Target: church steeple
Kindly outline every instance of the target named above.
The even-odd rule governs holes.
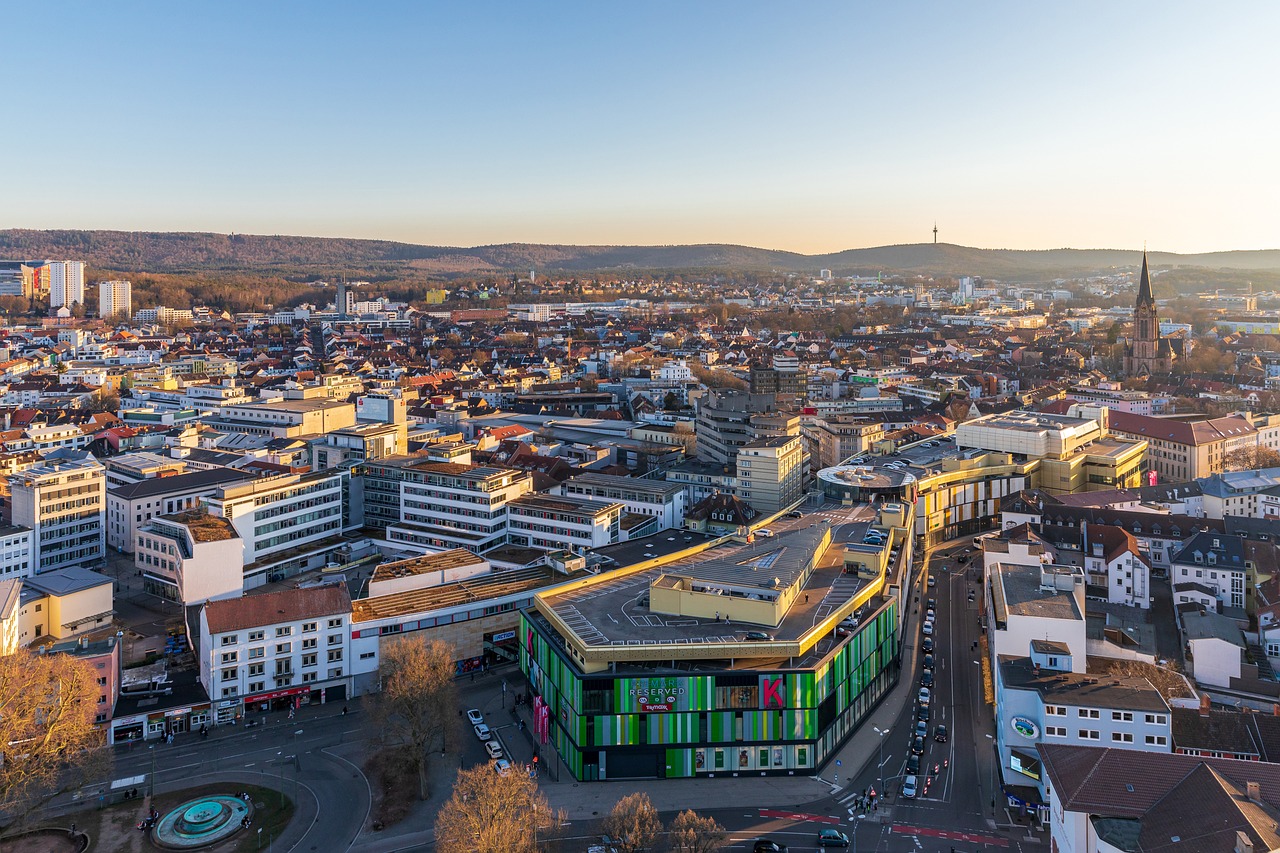
[[[1149,305],[1154,306],[1155,302],[1151,289],[1146,250],[1144,250],[1143,258],[1136,303],[1136,307],[1141,307],[1145,305]]]

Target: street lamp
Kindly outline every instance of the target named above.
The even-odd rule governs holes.
[[[878,741],[879,752],[878,775],[878,796],[884,796],[885,790],[883,780],[883,766],[884,762],[883,755],[883,747],[884,737],[890,732],[887,727],[883,730],[873,726],[873,731],[879,736]]]

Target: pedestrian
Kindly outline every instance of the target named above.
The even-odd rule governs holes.
[[[348,711],[348,706],[344,705],[341,712],[343,716],[347,715]]]
[[[805,595],[805,602],[806,604],[809,603],[809,595],[807,592]]]
[[[470,680],[473,684],[475,680],[475,674],[474,669],[470,674]]]
[[[73,821],[70,826],[70,834],[75,835],[77,830],[76,827],[76,823]]]

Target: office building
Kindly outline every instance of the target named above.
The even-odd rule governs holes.
[[[735,494],[763,513],[773,513],[795,504],[803,498],[807,478],[806,460],[800,436],[755,438],[741,446],[735,459],[736,477]]]
[[[590,498],[621,502],[628,513],[653,517],[657,520],[659,530],[683,527],[687,493],[678,485],[661,481],[587,472],[575,476],[553,488],[551,494]]]
[[[0,261],[0,296],[8,296],[28,298],[33,298],[36,286],[36,270],[30,263],[21,261]]]
[[[399,468],[398,474],[403,478],[399,483],[401,520],[387,527],[387,542],[409,546],[431,548],[465,548],[477,552],[508,542],[508,503],[532,490],[532,475],[524,471],[418,460]],[[384,484],[376,483],[370,488],[370,480],[380,478],[372,471],[398,467],[396,465],[365,465],[366,495],[386,493]]]
[[[46,461],[9,478],[12,523],[34,530],[32,562],[36,574],[77,566],[97,565],[105,556],[106,479],[104,466],[86,454],[83,458],[68,458]]]
[[[210,514],[228,519],[244,544],[244,586],[250,588],[324,566],[335,553],[348,546],[342,532],[361,526],[360,502],[349,497],[351,472],[342,469],[306,474],[285,474],[239,483],[222,484],[204,498]]]
[[[507,543],[514,545],[550,551],[564,550],[579,554],[589,550],[618,542],[620,537],[620,522],[624,509],[621,503],[586,499],[577,497],[524,494],[507,503]]]
[[[122,553],[132,553],[138,531],[154,517],[176,513],[196,508],[202,504],[202,498],[213,493],[222,485],[251,479],[249,472],[228,468],[219,468],[180,473],[170,476],[156,477],[110,487],[107,492],[107,545]],[[108,460],[109,467],[114,460]]]
[[[104,319],[119,318],[128,319],[132,315],[131,302],[131,282],[124,280],[112,280],[99,282],[99,317]]]
[[[136,566],[143,578],[144,591],[189,607],[216,599],[239,597],[244,590],[244,543],[227,519],[209,514],[201,508],[153,517],[137,531],[133,548]]]
[[[1175,420],[1113,411],[1109,417],[1110,432],[1119,437],[1146,441],[1148,445],[1147,466],[1163,482],[1186,482],[1224,471],[1226,457],[1232,452],[1257,445],[1257,430],[1247,418],[1238,415],[1194,421]]]

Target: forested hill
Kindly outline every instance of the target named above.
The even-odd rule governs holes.
[[[574,273],[716,269],[725,270],[814,272],[827,267],[839,275],[885,271],[976,275],[994,277],[1055,277],[1133,268],[1139,250],[1062,249],[1039,251],[970,248],[949,244],[909,244],[847,250],[830,254],[814,255],[723,244],[655,246],[588,246],[509,244],[465,248],[419,245],[389,241],[311,237],[68,230],[46,231],[0,229],[0,259],[80,258],[100,269],[162,273],[230,272],[290,274],[310,270],[439,275],[500,273],[529,270]],[[1181,255],[1152,251],[1151,264],[1164,267],[1188,266],[1215,269],[1280,271],[1280,249]]]

